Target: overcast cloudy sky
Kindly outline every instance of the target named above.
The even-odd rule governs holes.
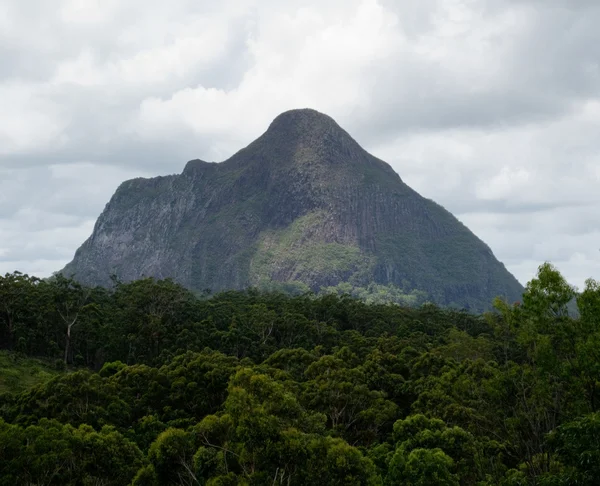
[[[369,151],[390,163],[410,186],[447,207],[485,241],[521,282],[526,283],[544,260],[554,262],[570,282],[581,287],[587,277],[600,278],[600,6],[599,0],[212,0],[0,0],[0,273],[18,270],[44,277],[61,268],[91,233],[94,222],[120,182],[127,178],[180,173],[188,159],[223,160],[261,134],[276,115],[291,108],[310,107],[331,115]]]

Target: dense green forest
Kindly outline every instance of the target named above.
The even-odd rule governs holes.
[[[111,289],[87,288],[58,275],[47,281],[16,273],[0,277],[0,417],[0,485],[378,485],[598,485],[600,465],[600,285],[589,279],[583,292],[576,292],[551,265],[545,263],[527,287],[521,302],[495,301],[496,311],[481,315],[425,304],[415,307],[364,303],[349,296],[307,294],[299,296],[251,291],[197,296],[171,281],[146,279],[128,283],[115,282]]]

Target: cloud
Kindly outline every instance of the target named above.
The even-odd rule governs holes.
[[[600,115],[600,38],[600,5],[597,1],[535,0],[335,0],[323,1],[226,0],[218,3],[201,0],[145,1],[58,0],[52,4],[39,0],[6,0],[0,3],[0,148],[0,272],[19,268],[45,275],[62,267],[91,231],[93,222],[119,183],[130,177],[179,173],[188,159],[224,160],[261,134],[276,115],[290,108],[311,107],[331,115],[373,154],[389,162],[410,186],[447,207],[483,239],[523,283],[532,277],[541,261],[552,259],[574,284],[600,273],[597,213],[599,205],[600,153],[597,131]]]
[[[0,274],[17,270],[35,275],[46,276],[59,269],[72,258],[74,251],[91,233],[95,220],[121,181],[132,177],[138,173],[109,166],[105,167],[88,163],[79,163],[22,169],[0,169]]]

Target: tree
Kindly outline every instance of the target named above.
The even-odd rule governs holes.
[[[62,274],[58,274],[49,281],[49,290],[52,296],[56,311],[66,328],[65,336],[64,355],[64,363],[68,364],[71,348],[72,330],[82,316],[85,311],[94,307],[86,305],[91,293],[91,289],[83,286],[74,280],[66,278]]]
[[[368,445],[377,439],[380,428],[393,421],[397,411],[397,407],[393,402],[386,400],[385,393],[370,389],[367,384],[367,378],[363,370],[358,367],[351,368],[352,360],[358,358],[350,352],[348,348],[344,347],[334,355],[327,355],[312,363],[306,370],[305,375],[309,380],[304,385],[303,401],[309,407],[325,414],[328,418],[328,425],[335,433],[352,442]]]
[[[576,297],[576,291],[564,278],[554,266],[547,262],[538,267],[537,278],[532,279],[527,285],[523,297],[523,306],[527,314],[532,318],[538,321],[549,318],[560,318],[569,316],[569,311],[568,304]]]
[[[30,277],[19,272],[15,272],[11,274],[7,273],[4,277],[0,275],[0,313],[2,326],[0,329],[0,348],[13,349],[18,324],[31,315],[31,307],[36,304],[32,300],[34,293],[34,287],[41,281],[34,277]]]
[[[558,454],[560,461],[568,468],[561,475],[565,484],[592,485],[597,484],[600,473],[600,413],[591,413],[564,424],[557,428],[550,437],[550,441]]]
[[[24,428],[6,423],[0,418],[0,485],[29,484],[42,484],[50,486],[73,486],[81,484],[101,484],[109,486],[118,486],[129,483],[143,463],[143,455],[135,444],[129,441],[113,428],[105,427],[99,432],[86,425],[75,428],[70,425],[64,425],[54,420],[41,419],[38,424]]]
[[[478,444],[477,440],[472,434],[457,426],[449,427],[441,419],[429,418],[421,414],[417,414],[398,421],[394,424],[393,437],[396,446],[396,450],[390,462],[389,473],[394,480],[404,475],[413,484],[426,484],[417,482],[417,476],[421,477],[420,481],[426,481],[428,477],[432,484],[437,484],[434,479],[451,484],[459,476],[465,484],[475,484],[481,475],[478,469],[477,461],[481,453],[482,444]],[[424,461],[421,467],[415,467],[420,460]]]
[[[431,449],[426,449],[420,448],[407,452],[400,448],[392,458],[388,475],[386,479],[386,484],[400,484],[408,486],[427,486],[431,485],[448,486],[459,486],[458,476],[450,472],[454,466],[454,461],[439,448]]]
[[[174,485],[191,486],[199,483],[194,471],[194,449],[192,436],[188,434],[183,430],[170,428],[162,432],[151,446],[148,454],[148,458],[155,472],[157,479],[161,485]]]

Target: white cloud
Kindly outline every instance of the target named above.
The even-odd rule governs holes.
[[[67,0],[61,3],[59,10],[61,19],[65,22],[81,25],[98,24],[104,24],[118,12],[118,0]]]
[[[513,168],[504,165],[497,174],[492,177],[489,181],[482,181],[482,185],[476,188],[475,192],[478,199],[487,200],[503,200],[509,198],[514,194],[526,190],[532,178],[532,174],[526,169],[521,167]]]
[[[2,108],[0,112],[0,155],[7,155],[24,152],[39,152],[45,150],[53,150],[66,144],[66,136],[63,132],[65,123],[61,116],[60,109],[57,104],[39,95],[47,88],[40,86],[11,82],[0,84],[0,99],[2,99]]]
[[[347,12],[324,12],[315,7],[300,9],[293,14],[277,12],[265,13],[256,28],[256,35],[248,40],[248,51],[252,59],[252,67],[246,72],[238,86],[230,90],[201,85],[185,88],[172,94],[168,98],[150,97],[141,102],[139,118],[133,122],[139,134],[153,138],[163,133],[163,138],[172,137],[172,131],[189,129],[203,136],[210,135],[217,140],[231,137],[248,142],[262,131],[277,114],[291,108],[310,106],[332,114],[348,114],[365,103],[369,82],[365,75],[371,65],[384,58],[388,44],[393,44],[395,19],[373,0],[366,0]],[[232,145],[230,151],[240,148]]]
[[[223,160],[261,134],[276,115],[289,108],[312,107],[331,115],[373,154],[391,163],[408,185],[449,208],[492,248],[522,282],[529,280],[542,260],[553,260],[571,281],[580,285],[589,276],[600,277],[597,212],[599,207],[600,149],[596,131],[600,120],[600,52],[593,47],[599,43],[600,4],[594,1],[470,0],[336,0],[322,1],[226,0],[218,3],[201,0],[146,1],[86,0],[6,0],[0,3],[0,226],[0,272],[15,266],[45,275],[61,267],[91,231],[91,225],[119,183],[126,178],[179,172],[188,159]]]

